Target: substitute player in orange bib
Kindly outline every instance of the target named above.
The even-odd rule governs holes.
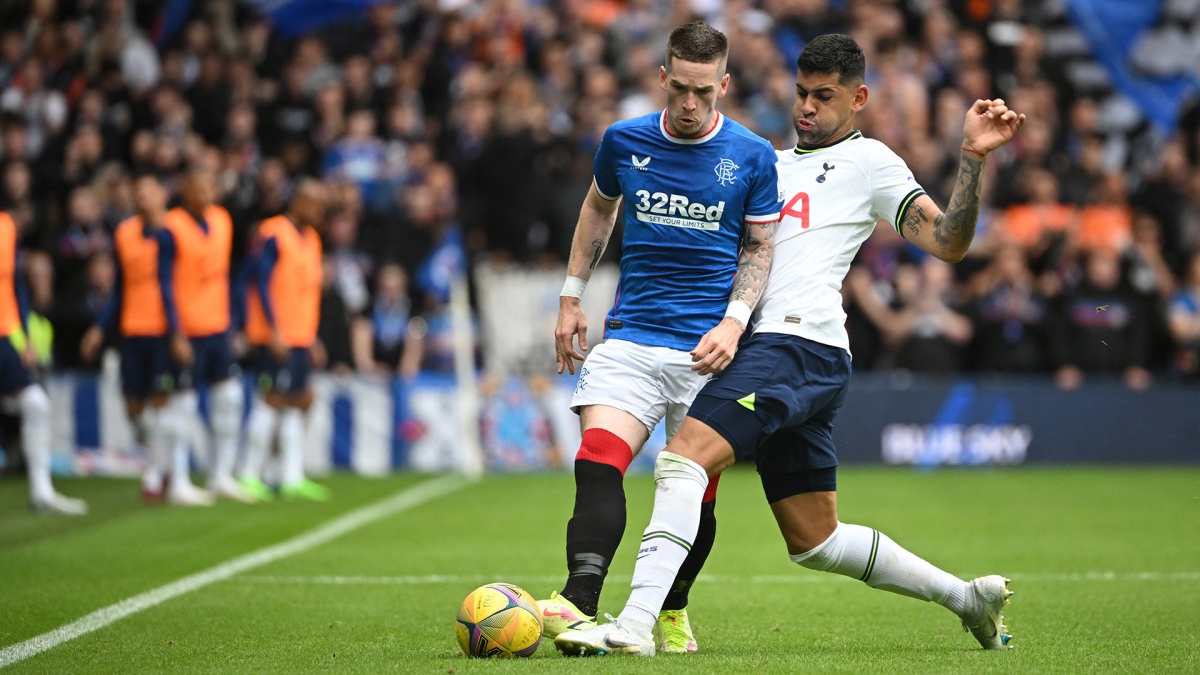
[[[310,178],[299,183],[286,213],[262,221],[255,236],[248,287],[246,335],[255,352],[261,398],[256,399],[247,425],[246,453],[239,474],[240,484],[256,497],[268,498],[272,495],[261,476],[268,449],[277,433],[281,463],[279,492],[286,499],[327,500],[329,490],[303,476],[304,417],[313,400],[309,379],[312,367],[323,365],[324,351],[317,339],[322,273],[322,247],[318,228],[323,228],[327,198],[324,184]]]
[[[244,502],[257,501],[232,478],[237,453],[244,399],[239,370],[235,361],[230,340],[230,259],[233,231],[230,214],[216,202],[216,180],[211,170],[194,166],[186,175],[182,187],[182,203],[166,214],[166,227],[174,242],[175,257],[174,280],[181,329],[191,342],[193,361],[172,399],[178,413],[190,422],[198,416],[198,401],[195,386],[206,385],[209,396],[209,419],[214,445],[210,466],[208,489],[216,495]],[[175,452],[188,452],[183,446]]]
[[[174,245],[165,225],[167,196],[163,185],[152,175],[141,175],[134,183],[136,214],[118,225],[114,237],[118,266],[116,283],[110,301],[81,342],[82,358],[93,360],[116,320],[122,337],[121,380],[128,416],[135,426],[141,443],[149,455],[149,464],[143,476],[143,500],[152,503],[162,500],[164,478],[168,478],[165,497],[173,504],[188,506],[211,506],[212,495],[192,484],[187,453],[172,452],[184,442],[188,422],[167,405],[169,394],[174,390],[182,369],[189,366],[193,357],[190,343],[180,329],[174,294]]]

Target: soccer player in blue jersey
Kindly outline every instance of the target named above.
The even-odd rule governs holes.
[[[604,326],[605,342],[591,350],[581,368],[571,406],[580,416],[582,443],[575,460],[576,502],[567,530],[568,581],[562,591],[541,602],[547,636],[594,625],[603,580],[626,526],[623,474],[654,428],[665,418],[668,437],[672,436],[704,381],[730,363],[752,311],[762,293],[772,256],[772,242],[780,211],[775,152],[766,141],[716,111],[716,101],[726,94],[730,77],[725,71],[728,48],[726,36],[703,22],[678,26],[670,35],[660,83],[667,96],[666,110],[613,124],[604,135],[594,161],[594,182],[584,202],[574,237],[556,330],[557,372],[572,372],[588,347],[585,317],[578,300],[609,239],[622,200],[626,207],[619,287]],[[683,652],[697,650],[685,611],[688,592],[710,550],[715,536],[715,479],[704,496],[700,530],[655,626],[661,650]]]
[[[994,574],[965,582],[913,554],[877,530],[838,521],[836,493],[836,457],[831,424],[845,399],[850,373],[850,353],[839,289],[853,257],[880,220],[888,221],[910,242],[939,259],[958,263],[965,255],[974,235],[980,204],[981,173],[987,154],[1009,141],[1026,119],[999,100],[978,100],[966,114],[958,178],[945,213],[925,193],[901,159],[883,144],[865,137],[854,128],[855,115],[868,101],[863,51],[848,35],[823,35],[812,40],[799,55],[794,115],[798,147],[779,153],[780,187],[787,199],[775,241],[774,263],[754,323],[755,329],[729,368],[710,381],[696,398],[677,434],[657,459],[655,505],[636,566],[629,601],[617,620],[591,629],[558,635],[555,645],[566,654],[655,654],[652,626],[697,530],[700,499],[710,480],[738,458],[755,457],[764,491],[793,562],[803,567],[858,579],[875,588],[934,602],[952,611],[985,649],[1003,649],[1010,641],[1000,613],[1010,594],[1005,578]]]

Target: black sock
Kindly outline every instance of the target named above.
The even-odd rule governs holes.
[[[677,610],[687,608],[689,590],[699,574],[709,555],[714,544],[716,531],[715,500],[702,503],[700,522],[696,537],[688,554],[681,566],[674,583],[663,604],[662,610]]]
[[[626,524],[626,506],[622,474],[616,467],[588,460],[577,460],[575,464],[576,498],[573,516],[567,525],[567,560],[569,577],[561,595],[574,604],[584,614],[595,616],[605,575],[623,535]]]

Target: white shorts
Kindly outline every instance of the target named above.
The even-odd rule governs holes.
[[[650,433],[665,418],[667,439],[673,437],[695,397],[710,377],[693,371],[690,353],[665,347],[647,346],[624,340],[612,339],[594,347],[582,366],[578,383],[571,401],[571,407],[577,414],[582,406],[602,405],[628,412],[642,422]]]

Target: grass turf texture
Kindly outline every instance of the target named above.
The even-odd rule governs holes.
[[[1117,468],[912,471],[853,467],[840,472],[842,519],[879,528],[903,545],[960,576],[1007,573],[1017,594],[1006,615],[1017,649],[985,653],[943,608],[797,567],[788,561],[753,471],[733,470],[721,481],[717,543],[689,607],[702,652],[695,655],[564,661],[546,640],[533,659],[510,662],[467,660],[457,650],[453,615],[470,589],[490,581],[516,582],[540,598],[562,585],[564,529],[574,496],[570,475],[495,476],[348,534],[333,542],[176,598],[14,665],[13,672],[481,672],[813,672],[1129,672],[1200,672],[1200,470]],[[90,499],[93,514],[81,519],[27,516],[23,481],[0,482],[0,647],[28,639],[113,603],[289,537],[425,480],[411,475],[386,479],[330,478],[335,498],[329,503],[220,504],[212,509],[141,508],[133,481],[62,480],[62,491]],[[653,487],[649,476],[627,478],[630,524],[601,602],[601,611],[617,612],[625,601],[637,540],[648,519]],[[1090,572],[1113,572],[1112,579],[1086,579]]]

